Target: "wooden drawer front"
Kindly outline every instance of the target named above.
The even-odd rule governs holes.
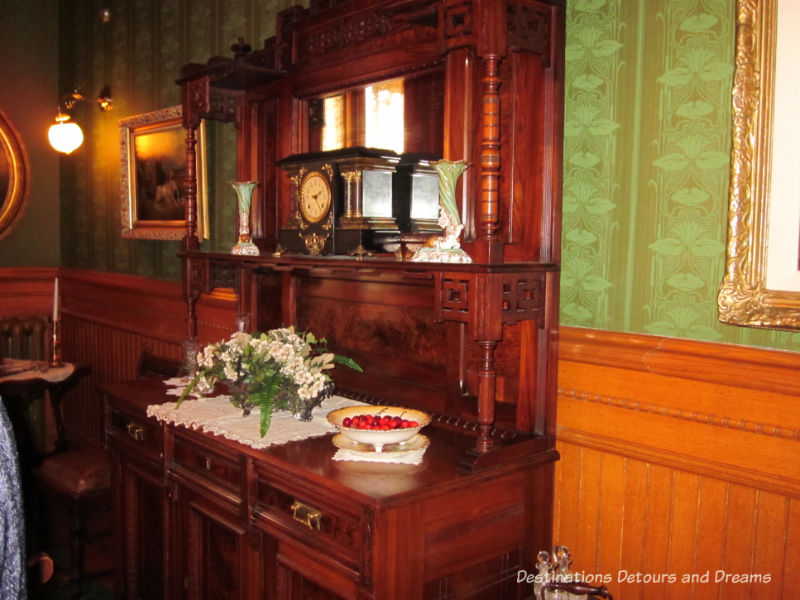
[[[257,496],[254,508],[255,519],[272,532],[277,530],[322,551],[336,561],[357,570],[362,547],[370,544],[363,534],[359,514],[343,512],[340,504],[329,501],[321,501],[309,494],[305,495],[293,494],[259,478],[257,485]],[[338,504],[338,508],[334,508],[334,504]]]
[[[203,486],[215,486],[238,496],[242,494],[243,468],[240,458],[234,456],[230,456],[210,450],[197,442],[197,438],[188,439],[177,433],[174,438],[173,464],[177,469],[181,469],[182,474],[190,479],[194,479]]]
[[[127,454],[135,458],[143,458],[160,464],[163,454],[163,428],[161,424],[144,416],[134,416],[129,413],[110,407],[107,428],[107,434],[109,443],[122,446],[127,450]]]

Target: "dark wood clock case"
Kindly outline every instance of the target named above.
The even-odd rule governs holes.
[[[146,404],[168,400],[156,385],[138,383],[107,386],[109,447],[114,464],[119,596],[185,598],[348,598],[364,600],[427,598],[523,598],[532,596],[532,586],[515,582],[518,569],[533,571],[538,550],[551,546],[559,283],[564,27],[564,0],[311,0],[309,8],[294,7],[278,14],[276,35],[255,52],[238,43],[233,55],[186,66],[180,76],[187,141],[187,227],[182,250],[188,338],[213,343],[196,308],[199,297],[214,293],[235,294],[237,314],[260,330],[292,324],[326,338],[333,350],[358,360],[364,373],[337,369],[334,376],[339,394],[366,401],[406,405],[432,412],[431,445],[421,466],[399,471],[333,464],[333,446],[327,437],[258,451],[208,434],[160,424],[143,416]],[[464,227],[462,245],[475,262],[468,264],[417,263],[401,260],[402,252],[350,257],[277,253],[280,231],[292,227],[292,184],[277,164],[285,157],[315,150],[313,110],[325,94],[395,77],[407,78],[406,150],[469,162],[456,193]],[[199,251],[195,220],[196,174],[193,170],[197,128],[203,118],[232,122],[237,126],[237,179],[258,181],[251,229],[262,254],[254,258]],[[300,522],[301,515],[319,512],[318,528]],[[413,99],[430,97],[433,89],[442,106]]]

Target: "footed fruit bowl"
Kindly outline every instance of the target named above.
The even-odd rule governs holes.
[[[424,426],[430,423],[430,415],[418,410],[393,406],[378,406],[363,405],[337,409],[327,415],[328,421],[337,428],[342,435],[353,442],[372,445],[376,452],[380,453],[386,445],[403,443],[414,438]]]

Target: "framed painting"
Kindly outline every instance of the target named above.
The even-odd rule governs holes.
[[[180,240],[184,236],[186,224],[185,215],[186,135],[182,123],[182,109],[179,105],[123,119],[120,124],[121,172],[121,216],[123,237],[162,240]],[[205,125],[201,121],[196,148],[197,206],[196,218],[198,238],[203,239],[208,237],[208,208],[206,182],[206,162]]]
[[[732,114],[732,144],[726,267],[718,298],[719,319],[727,324],[790,330],[800,329],[800,170],[797,166],[796,140],[800,137],[800,113],[795,106],[800,90],[800,80],[796,75],[796,66],[800,60],[800,3],[774,0],[736,0],[736,40]]]

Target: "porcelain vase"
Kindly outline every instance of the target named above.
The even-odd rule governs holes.
[[[439,197],[440,211],[438,223],[443,229],[442,235],[434,239],[430,244],[416,251],[411,260],[415,262],[430,262],[471,263],[472,259],[460,246],[459,238],[463,229],[455,196],[457,182],[467,167],[467,163],[462,160],[457,161],[442,160],[432,163],[439,177]]]
[[[259,182],[251,181],[247,181],[241,182],[235,181],[230,183],[235,191],[237,196],[238,216],[238,235],[237,242],[231,251],[232,254],[241,255],[260,255],[258,247],[252,241],[250,229],[250,211],[253,191]]]

